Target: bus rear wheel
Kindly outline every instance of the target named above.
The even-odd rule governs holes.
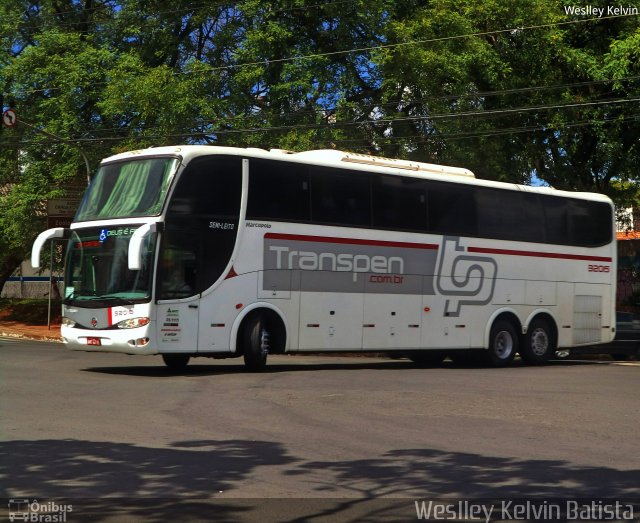
[[[247,369],[254,372],[262,371],[265,368],[269,351],[271,347],[271,335],[263,315],[258,315],[249,320],[244,330],[243,337],[243,350],[244,362]]]
[[[165,364],[171,371],[175,372],[179,372],[184,370],[187,366],[191,357],[187,354],[163,354],[162,357]]]
[[[509,365],[513,360],[518,349],[518,336],[515,328],[512,323],[506,320],[498,320],[493,325],[490,332],[489,343],[489,347],[485,354],[485,360],[488,365],[495,367],[501,367]]]
[[[548,321],[544,319],[534,319],[528,328],[520,354],[523,360],[530,364],[537,365],[544,364],[555,354],[556,348],[556,337]]]

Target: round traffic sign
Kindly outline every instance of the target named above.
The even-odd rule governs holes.
[[[17,116],[15,111],[12,109],[8,109],[3,113],[2,118],[2,124],[7,127],[12,128],[15,124],[17,120]]]

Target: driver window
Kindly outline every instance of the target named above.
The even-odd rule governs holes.
[[[207,156],[192,160],[181,175],[169,202],[160,248],[157,287],[158,299],[178,299],[196,295],[210,287],[222,276],[234,249],[239,220],[242,183],[242,161],[241,157]]]
[[[177,231],[170,231],[166,240],[165,248],[161,250],[160,260],[159,281],[159,299],[178,299],[187,297],[195,294],[197,270],[196,256],[192,245],[184,241],[179,241]]]

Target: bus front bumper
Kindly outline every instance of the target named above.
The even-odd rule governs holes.
[[[108,352],[145,355],[158,354],[157,345],[154,338],[155,327],[154,321],[143,327],[128,329],[115,329],[101,330],[79,329],[74,327],[62,326],[61,331],[62,340],[70,349],[75,350],[93,352]]]

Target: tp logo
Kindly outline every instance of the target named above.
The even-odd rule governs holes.
[[[483,305],[489,303],[493,295],[497,273],[497,264],[494,259],[484,256],[477,256],[465,254],[467,248],[461,245],[460,238],[445,236],[440,250],[436,283],[437,290],[441,295],[451,297],[446,302],[444,316],[459,316],[462,305]]]

